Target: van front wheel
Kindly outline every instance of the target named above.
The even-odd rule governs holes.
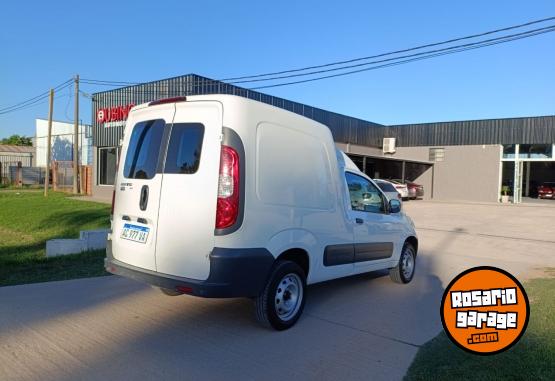
[[[261,295],[255,298],[255,311],[257,320],[262,324],[266,326],[270,326],[277,330],[284,330],[293,326],[299,318],[304,308],[306,291],[306,276],[302,268],[292,261],[278,261],[274,267],[267,283]]]
[[[406,242],[403,247],[399,261],[396,267],[389,269],[390,277],[394,282],[404,284],[409,283],[412,279],[414,275],[416,260],[416,253],[414,247],[410,243]]]

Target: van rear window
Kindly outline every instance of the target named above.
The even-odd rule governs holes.
[[[166,123],[161,119],[155,120],[143,121],[136,124],[132,131],[124,165],[124,176],[127,178],[144,179],[151,179],[155,177],[162,137]]]
[[[175,123],[172,127],[171,134],[166,159],[164,173],[169,173],[192,174],[197,171],[200,163],[203,139],[204,131],[204,126],[199,123]]]

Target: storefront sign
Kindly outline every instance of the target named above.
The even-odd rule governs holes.
[[[125,105],[99,109],[96,116],[98,123],[107,123],[120,121],[124,121],[127,119],[130,109],[136,105],[132,103]]]

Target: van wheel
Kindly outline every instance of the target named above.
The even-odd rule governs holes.
[[[412,279],[414,275],[416,262],[416,254],[413,246],[409,243],[405,243],[397,266],[389,270],[390,277],[394,282],[404,284],[409,283]]]
[[[263,325],[272,327],[277,330],[284,330],[293,326],[299,318],[304,308],[306,291],[306,275],[300,266],[291,261],[278,261],[275,266],[261,295],[255,298],[255,312],[257,320]]]
[[[151,286],[154,288],[158,290],[165,295],[170,296],[178,296],[183,294],[175,290],[171,289],[154,286]]]

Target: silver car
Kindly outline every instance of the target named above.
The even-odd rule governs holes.
[[[400,192],[396,189],[395,184],[385,180],[375,179],[375,182],[385,194],[388,198],[390,200],[395,199],[402,200],[402,196]]]

